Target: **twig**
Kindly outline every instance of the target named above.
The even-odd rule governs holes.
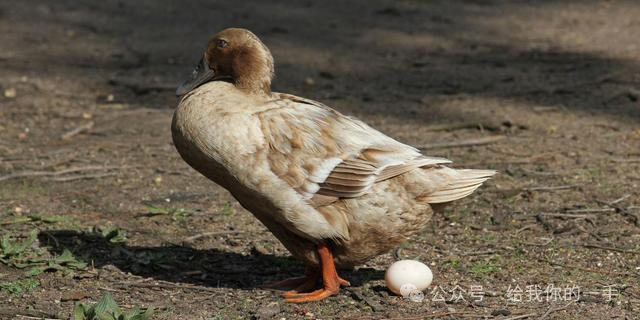
[[[65,174],[70,173],[86,171],[94,171],[115,169],[123,168],[120,166],[86,166],[84,167],[74,167],[58,171],[25,171],[12,173],[4,176],[0,176],[0,181],[8,180],[10,179],[26,177],[43,176],[56,176]]]
[[[545,320],[551,313],[564,310],[568,308],[570,305],[574,303],[574,301],[572,301],[567,304],[561,307],[555,309],[551,307],[545,312],[539,320]]]
[[[96,174],[78,175],[74,175],[63,177],[53,178],[47,179],[51,181],[64,182],[71,181],[85,179],[91,179],[107,177],[116,175],[116,173],[111,172],[113,173],[100,173]]]
[[[465,140],[450,142],[427,144],[416,147],[423,150],[432,149],[452,148],[461,147],[477,146],[491,144],[505,139],[507,136],[488,136],[490,137],[485,137],[474,139]]]
[[[191,242],[197,239],[210,236],[226,235],[231,234],[235,234],[244,233],[241,231],[223,231],[219,232],[207,232],[198,234],[188,237],[183,240],[183,242]]]
[[[620,163],[636,163],[640,162],[640,158],[632,158],[628,159],[620,158],[611,158],[610,160],[611,162]]]
[[[625,253],[636,254],[640,254],[640,251],[637,251],[619,248],[613,247],[609,247],[601,246],[597,244],[584,244],[583,247],[600,249],[603,250],[620,252]]]
[[[15,316],[19,318],[29,319],[46,320],[62,320],[59,318],[55,318],[41,317],[27,316],[29,315],[16,314]]]
[[[428,126],[424,128],[428,131],[434,132],[441,131],[448,131],[460,129],[478,129],[482,130],[486,129],[490,131],[495,131],[499,130],[499,127],[495,125],[476,122],[466,122],[461,123],[447,124]]]
[[[631,196],[631,194],[627,194],[609,203],[609,205],[614,205],[621,202],[625,200]]]
[[[516,235],[526,230],[533,228],[536,225],[527,225],[517,230],[516,231],[515,233]]]
[[[56,249],[60,247],[59,243],[55,236],[54,236],[50,233],[47,231],[42,231],[41,233],[45,235],[54,241]]]
[[[580,219],[587,219],[591,218],[592,219],[596,217],[594,215],[580,214],[572,214],[554,213],[540,213],[538,214],[547,217],[569,218]]]
[[[493,254],[499,251],[493,250],[486,250],[486,251],[468,252],[461,255],[464,256],[470,256],[487,255]]]
[[[640,218],[636,215],[625,208],[622,207],[612,202],[607,202],[599,200],[595,200],[597,203],[611,207],[615,209],[615,212],[622,214],[624,216],[630,217],[636,227],[640,227]]]
[[[588,230],[587,230],[578,224],[576,224],[576,227],[581,231],[590,235],[594,237],[600,241],[604,240],[598,234],[591,232]]]
[[[573,189],[578,187],[581,185],[563,185],[561,186],[541,186],[537,187],[525,188],[522,190],[527,191],[551,191],[564,190]]]
[[[219,289],[207,287],[202,286],[190,285],[175,283],[166,282],[162,283],[157,283],[125,282],[124,285],[145,288],[154,288],[173,289],[177,288],[182,289],[187,289],[199,291],[211,292],[215,292],[219,293]]]
[[[532,317],[536,315],[535,313],[529,313],[531,314],[527,314],[515,316],[507,318],[501,319],[504,320],[514,320],[527,318]]]
[[[513,196],[518,194],[522,192],[534,192],[532,191],[541,192],[549,192],[565,190],[573,189],[581,186],[579,185],[563,185],[559,186],[543,186],[524,188],[500,189],[497,188],[485,190],[485,192],[499,193],[500,194]]]
[[[74,136],[82,132],[90,130],[94,125],[94,121],[89,121],[91,122],[86,123],[75,128],[61,135],[61,139],[66,140],[68,140]]]
[[[615,209],[613,208],[587,208],[585,209],[572,209],[566,210],[563,212],[570,213],[598,213],[615,212]]]
[[[29,315],[16,314],[15,316],[19,318],[31,319],[44,320],[62,320],[59,318],[55,318],[41,317],[27,316]]]
[[[521,168],[523,171],[527,173],[532,175],[547,176],[558,176],[561,174],[554,172],[547,172],[531,170]]]
[[[49,314],[43,311],[35,310],[24,310],[12,308],[0,308],[0,318],[5,319],[3,316],[11,317],[11,319],[15,319],[12,317],[22,317],[30,319],[51,320],[60,320],[56,314]]]

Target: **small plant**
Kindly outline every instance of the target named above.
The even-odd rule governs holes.
[[[222,215],[229,216],[233,215],[235,213],[235,209],[233,207],[231,203],[228,202],[224,204],[220,212]]]
[[[475,264],[471,266],[469,270],[473,273],[478,274],[482,274],[495,273],[500,271],[500,267],[496,265],[492,262],[484,261],[476,263]]]
[[[59,215],[31,215],[27,217],[33,222],[55,223],[62,222],[67,222],[71,221],[71,217],[67,216]]]
[[[106,293],[94,306],[88,306],[79,302],[75,304],[73,312],[73,320],[147,320],[152,318],[153,308],[148,308],[144,312],[137,306],[125,313],[118,306],[111,295],[112,294]]]
[[[18,280],[9,282],[4,282],[0,283],[0,290],[4,290],[11,294],[18,294],[27,293],[38,287],[41,283],[37,280],[33,279],[22,279]]]
[[[84,262],[77,260],[73,254],[67,249],[64,249],[62,254],[52,259],[47,259],[33,260],[27,265],[32,267],[27,273],[28,276],[34,276],[42,273],[46,271],[62,271],[70,275],[74,270],[86,270],[88,265]]]
[[[68,273],[78,270],[86,270],[87,264],[81,261],[77,260],[69,250],[64,249],[62,254],[56,257],[50,258],[43,258],[42,251],[30,250],[32,246],[37,238],[37,230],[33,230],[24,241],[19,241],[13,240],[8,236],[4,236],[0,242],[0,262],[19,269],[29,269],[26,273],[27,276],[34,276],[46,271],[62,271]]]
[[[94,226],[92,232],[95,235],[102,238],[107,241],[111,243],[120,243],[126,241],[126,236],[124,230],[116,226],[107,225],[109,226]]]
[[[11,265],[15,263],[14,261],[20,259],[25,256],[27,249],[31,247],[37,238],[37,230],[32,230],[26,240],[22,241],[17,241],[13,240],[7,235],[3,236],[0,242],[0,262],[6,264]]]
[[[455,259],[453,259],[445,263],[445,265],[449,265],[451,268],[459,270],[462,269],[463,265],[461,260]]]
[[[189,216],[193,214],[193,212],[187,209],[181,208],[165,208],[153,206],[147,206],[147,216],[153,216],[166,215],[170,216],[175,221],[179,220],[183,220]]]

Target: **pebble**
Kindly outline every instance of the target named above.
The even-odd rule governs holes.
[[[17,96],[17,92],[15,88],[8,88],[4,90],[4,97],[9,98],[15,98]]]

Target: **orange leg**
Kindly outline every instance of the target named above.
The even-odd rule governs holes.
[[[318,253],[320,260],[320,264],[323,282],[323,288],[307,293],[297,293],[303,290],[293,290],[285,293],[284,296],[286,302],[291,302],[298,303],[303,302],[318,301],[338,293],[341,285],[345,286],[350,285],[349,282],[339,277],[337,273],[332,253],[326,244],[318,244]],[[298,289],[311,289],[306,287],[304,288],[295,288]]]

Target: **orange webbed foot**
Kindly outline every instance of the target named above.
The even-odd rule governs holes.
[[[299,303],[317,301],[324,299],[339,292],[340,286],[347,286],[351,284],[338,276],[332,254],[329,248],[324,244],[320,244],[318,247],[318,253],[321,264],[320,264],[323,283],[323,288],[309,292],[303,292],[313,289],[316,283],[307,282],[301,284],[293,290],[287,292],[283,294],[286,302]]]

